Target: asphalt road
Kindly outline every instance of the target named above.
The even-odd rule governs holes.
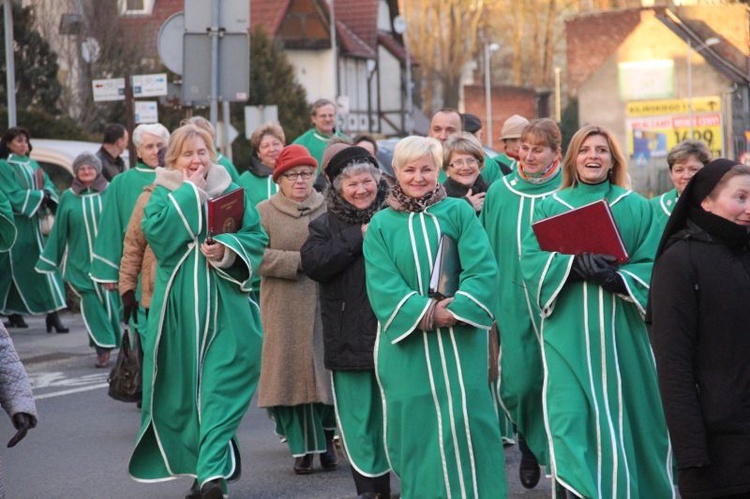
[[[192,482],[189,477],[153,484],[134,482],[127,473],[127,465],[139,425],[139,412],[135,405],[111,400],[106,393],[108,369],[94,369],[95,353],[89,346],[80,315],[62,314],[63,321],[72,328],[69,334],[45,334],[43,318],[27,318],[30,328],[26,330],[11,329],[11,336],[32,380],[40,417],[39,426],[30,431],[25,439],[11,450],[0,444],[0,457],[8,499],[103,498],[119,499],[134,498],[183,498]],[[238,432],[243,462],[243,474],[239,481],[230,485],[230,498],[352,498],[356,496],[348,464],[343,456],[337,471],[321,472],[316,458],[316,472],[307,476],[296,476],[292,469],[293,460],[274,434],[271,420],[253,403]],[[530,499],[551,497],[550,480],[543,478],[535,490],[521,488],[517,475],[520,456],[515,446],[506,449],[506,469],[510,497]],[[0,438],[7,440],[14,434],[8,418],[0,418]]]

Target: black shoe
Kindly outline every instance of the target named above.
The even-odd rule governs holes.
[[[57,333],[68,333],[69,329],[63,325],[61,321],[57,312],[52,312],[46,315],[46,329],[47,333],[51,333],[53,327]]]
[[[15,313],[8,316],[8,321],[5,321],[4,324],[6,328],[28,328],[28,325],[23,318],[24,317],[20,314]]]
[[[200,489],[197,479],[193,481],[193,483],[188,494],[185,497],[185,499],[202,499],[202,495]]]
[[[566,499],[570,496],[569,495],[566,488],[557,482],[554,483],[555,493],[553,497],[557,499]],[[569,497],[573,497],[572,495]]]
[[[321,465],[324,470],[331,470],[336,469],[338,465],[338,461],[333,440],[334,432],[333,430],[324,430],[325,435],[326,439],[326,451],[320,454],[320,459]]]
[[[221,479],[213,479],[205,483],[201,489],[200,494],[201,499],[223,499],[223,491],[221,487]]]
[[[522,456],[519,469],[519,476],[522,486],[527,489],[533,489],[539,482],[541,474],[538,461],[534,455],[527,446],[525,441],[519,439],[519,448],[522,452]]]
[[[301,475],[306,474],[311,474],[313,470],[313,454],[305,454],[304,456],[296,457],[294,465],[294,472]]]
[[[381,496],[375,492],[369,491],[361,494],[356,497],[359,499],[379,499]]]

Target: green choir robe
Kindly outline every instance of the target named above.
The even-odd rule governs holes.
[[[233,183],[239,184],[239,180],[240,176],[236,168],[231,161],[227,157],[222,154],[218,153],[216,160],[217,164],[223,166],[229,174]]]
[[[601,199],[608,201],[630,258],[618,271],[625,283],[627,295],[611,294],[592,281],[567,282],[573,261],[573,255],[542,251],[532,231],[528,233],[523,241],[521,268],[527,287],[541,318],[539,326],[545,371],[543,393],[544,419],[550,439],[550,464],[554,478],[582,498],[672,498],[671,451],[657,385],[654,359],[643,319],[656,246],[661,234],[653,225],[649,202],[639,195],[606,182],[596,185],[579,184],[552,195],[536,206],[534,220],[540,220]]]
[[[12,246],[16,237],[16,229],[13,220],[13,216],[12,207],[8,199],[2,191],[0,191],[0,252],[7,252]]]
[[[0,309],[7,314],[15,313],[26,314],[44,314],[65,308],[65,289],[59,272],[40,274],[33,269],[43,249],[46,238],[41,234],[39,218],[42,200],[46,191],[50,193],[52,202],[57,203],[59,198],[56,189],[45,172],[43,185],[37,185],[36,172],[40,167],[36,162],[25,156],[16,156],[11,154],[6,160],[0,160],[0,190],[4,193],[11,205],[13,214],[13,222],[17,231],[15,241],[9,252],[0,255],[0,302]]]
[[[654,222],[660,229],[660,235],[665,230],[667,221],[671,214],[678,199],[677,189],[675,188],[664,193],[650,200],[653,210]]]
[[[122,257],[123,241],[131,215],[137,200],[146,185],[153,183],[156,177],[154,169],[147,165],[139,162],[135,167],[116,176],[112,181],[107,189],[108,195],[103,207],[98,234],[94,247],[91,268],[91,276],[94,281],[102,283],[118,283],[120,261]]]
[[[500,162],[504,164],[513,171],[517,171],[518,160],[513,158],[509,156],[504,152],[494,157],[495,161]]]
[[[318,163],[318,167],[316,175],[322,171],[322,163],[324,151],[327,146],[330,139],[334,136],[343,138],[347,138],[346,135],[337,131],[331,136],[325,136],[319,133],[315,128],[311,128],[293,141],[293,144],[303,145],[308,151],[312,157],[316,159]]]
[[[271,175],[265,177],[257,175],[249,171],[245,171],[240,175],[238,184],[244,188],[249,198],[254,206],[261,202],[271,198],[275,194],[279,191],[279,188]]]
[[[37,272],[52,273],[62,270],[64,279],[81,299],[81,311],[91,342],[100,348],[116,348],[120,342],[120,322],[119,317],[120,301],[119,294],[114,290],[109,292],[90,278],[91,250],[96,239],[103,202],[107,195],[107,191],[101,192],[87,190],[77,194],[70,189],[63,193],[57,210],[55,223],[36,266]]]
[[[206,192],[189,182],[183,182],[181,170],[159,170],[157,185],[145,209],[142,224],[144,234],[157,259],[154,294],[151,305],[144,351],[141,427],[129,465],[130,476],[139,481],[158,481],[182,475],[196,477],[200,485],[214,478],[232,479],[240,475],[239,451],[234,436],[257,386],[259,376],[262,338],[258,308],[247,305],[250,279],[260,264],[268,240],[255,207],[246,199],[242,225],[237,232],[215,235],[214,240],[236,254],[234,262],[229,268],[217,268],[200,252],[200,245],[207,237],[205,200],[237,188],[223,168],[211,165],[208,172]]]
[[[542,389],[543,371],[539,332],[539,318],[533,305],[534,300],[523,282],[520,266],[521,251],[523,238],[531,231],[531,223],[536,205],[559,188],[561,177],[559,173],[548,181],[540,184],[530,183],[515,171],[491,186],[487,193],[480,219],[486,230],[498,264],[501,270],[494,285],[496,292],[495,313],[500,339],[499,398],[515,424],[520,435],[524,438],[540,464],[548,466],[548,441],[542,414]]]
[[[392,468],[401,480],[403,498],[426,497],[506,497],[504,458],[497,413],[488,384],[488,332],[493,321],[492,306],[493,287],[498,270],[486,235],[471,206],[464,199],[447,198],[418,213],[401,212],[388,208],[372,217],[364,241],[368,296],[379,323],[375,349],[376,372],[384,397],[386,448]],[[440,236],[443,232],[457,241],[462,267],[459,290],[448,308],[463,324],[424,332],[416,328],[429,305],[428,290],[429,278]]]

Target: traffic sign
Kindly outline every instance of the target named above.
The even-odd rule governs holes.
[[[158,109],[156,101],[135,101],[135,123],[158,123]]]
[[[125,100],[125,78],[113,78],[111,79],[104,79],[92,80],[93,98],[95,102],[112,101]]]
[[[167,77],[166,73],[158,73],[160,74],[138,75],[133,75],[132,78],[133,96],[137,98],[140,97],[154,97],[167,95]]]

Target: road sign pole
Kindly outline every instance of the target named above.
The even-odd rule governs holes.
[[[125,125],[130,134],[131,139],[128,146],[129,154],[129,167],[134,167],[136,160],[136,153],[134,144],[132,138],[135,125],[133,88],[131,82],[131,75],[126,73],[125,78]]]
[[[219,34],[220,12],[220,0],[213,0],[213,10],[212,21],[210,30],[211,40],[211,80],[210,113],[210,121],[216,130],[218,118],[218,77],[219,55]]]

